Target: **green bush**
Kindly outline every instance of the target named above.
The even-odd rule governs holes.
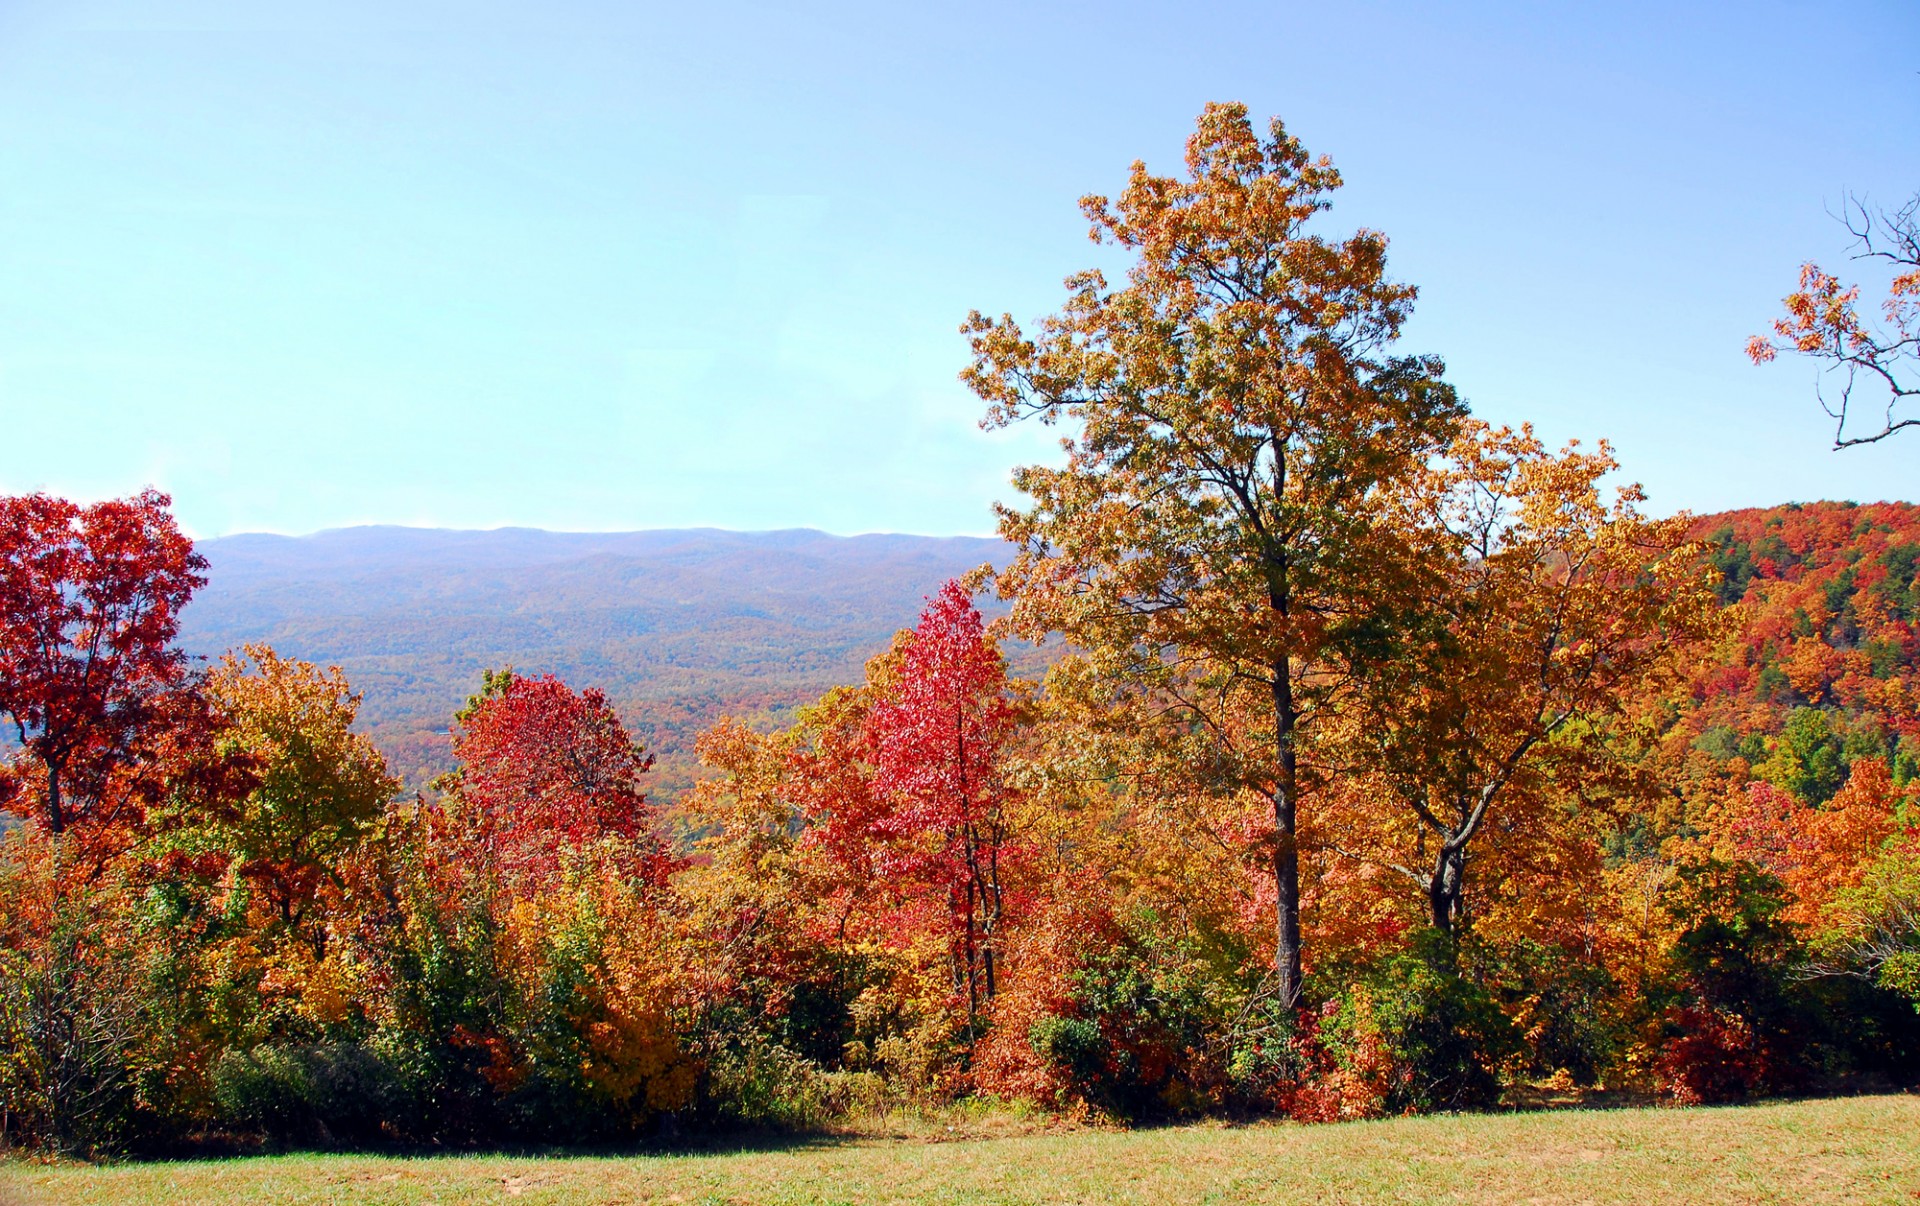
[[[1271,1108],[1276,1090],[1295,1070],[1291,1014],[1272,999],[1263,970],[1244,945],[1225,933],[1199,927],[1188,933],[1170,933],[1150,914],[1142,914],[1107,947],[1090,953],[1074,976],[1070,1012],[1038,1022],[1028,1036],[1036,1051],[1066,1074],[1076,1096],[1113,1118],[1132,1120],[1169,1117],[1208,1107]]]
[[[284,1143],[327,1146],[374,1143],[391,1136],[383,1121],[400,1113],[405,1092],[397,1072],[373,1052],[360,1045],[343,1043],[306,1046],[264,1045],[249,1051],[228,1050],[217,1059],[212,1072],[213,1099],[223,1123]]]
[[[1564,1071],[1576,1085],[1596,1086],[1617,1066],[1626,1048],[1630,1028],[1618,983],[1600,962],[1554,945],[1522,940],[1496,946],[1470,941],[1462,944],[1461,956],[1475,981],[1484,984],[1516,1027],[1516,1072],[1537,1078],[1549,1078]]]
[[[145,1138],[154,1121],[140,1102],[137,1052],[150,1046],[146,987],[135,959],[123,948],[104,943],[81,922],[70,917],[61,922],[43,949],[34,952],[6,951],[0,965],[0,1111],[12,1139],[67,1153],[94,1154],[120,1150]]]
[[[1520,1051],[1520,1035],[1485,985],[1463,972],[1461,942],[1435,929],[1418,933],[1409,951],[1386,960],[1361,982],[1370,995],[1372,1019],[1387,1040],[1394,1067],[1386,1102],[1388,1112],[1474,1109],[1495,1105],[1501,1093],[1499,1070]],[[1335,1017],[1355,1016],[1349,1009]]]

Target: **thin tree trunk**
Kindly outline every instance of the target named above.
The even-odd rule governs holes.
[[[49,830],[55,836],[61,835],[65,826],[59,770],[51,761],[47,766],[47,799]]]
[[[1280,1000],[1289,1009],[1297,1007],[1301,996],[1302,969],[1300,919],[1299,857],[1296,834],[1298,773],[1294,738],[1297,715],[1292,690],[1290,665],[1284,657],[1272,666],[1278,772],[1272,798],[1275,828],[1272,868],[1276,883],[1276,941],[1275,964]]]
[[[977,1032],[977,1018],[979,1007],[978,951],[976,941],[976,884],[970,881],[967,887],[967,899],[965,925],[965,974],[968,998],[970,1036]]]
[[[995,950],[1001,912],[1004,904],[1000,882],[998,863],[999,834],[997,825],[990,830],[987,877],[983,892],[986,903],[983,950],[987,1000],[991,1004],[997,993],[997,976]]]

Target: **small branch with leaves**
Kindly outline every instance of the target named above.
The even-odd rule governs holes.
[[[1798,289],[1783,299],[1786,314],[1773,322],[1773,336],[1752,336],[1745,350],[1756,365],[1772,361],[1781,352],[1793,352],[1822,362],[1815,395],[1835,424],[1835,449],[1877,442],[1904,428],[1920,426],[1920,416],[1901,412],[1901,406],[1920,394],[1920,192],[1897,209],[1875,208],[1850,194],[1839,218],[1854,237],[1854,259],[1878,262],[1894,270],[1878,325],[1862,318],[1858,309],[1860,286],[1846,285],[1811,261],[1802,265]],[[1861,412],[1879,404],[1879,415],[1861,431]],[[1827,376],[1839,378],[1837,395],[1825,384]],[[1850,435],[1849,418],[1856,420]]]

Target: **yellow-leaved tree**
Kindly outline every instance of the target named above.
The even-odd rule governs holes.
[[[206,693],[224,722],[216,741],[222,754],[253,770],[252,787],[201,821],[232,856],[238,872],[256,887],[274,922],[317,949],[324,944],[324,928],[311,924],[315,902],[337,891],[340,863],[371,827],[401,786],[368,736],[352,731],[361,696],[353,692],[337,667],[323,671],[308,662],[282,657],[262,643],[225,655],[206,677]]]
[[[1256,794],[1272,821],[1257,843],[1275,884],[1274,971],[1280,1000],[1296,1004],[1301,986],[1299,807],[1313,772],[1303,764],[1309,730],[1358,671],[1387,653],[1416,598],[1413,547],[1404,537],[1400,498],[1451,440],[1463,410],[1437,358],[1391,353],[1417,291],[1386,276],[1386,237],[1366,229],[1335,239],[1308,230],[1342,180],[1326,158],[1314,159],[1276,119],[1263,139],[1239,104],[1209,104],[1188,143],[1185,179],[1152,175],[1138,162],[1117,202],[1091,195],[1081,202],[1095,238],[1133,255],[1125,284],[1115,287],[1097,270],[1068,278],[1069,300],[1030,337],[1011,317],[967,319],[974,361],[962,378],[988,405],[989,427],[1031,419],[1069,424],[1065,465],[1023,467],[1014,477],[1030,505],[1000,509],[1000,530],[1021,552],[998,581],[1021,635],[1063,634],[1088,663],[1081,678],[1133,696],[1170,727],[1212,742],[1213,791],[1224,809]]]
[[[1360,803],[1337,843],[1355,843],[1420,886],[1432,926],[1450,931],[1462,917],[1470,856],[1488,846],[1507,875],[1532,875],[1525,896],[1543,908],[1574,878],[1566,859],[1598,859],[1597,833],[1566,830],[1571,804],[1632,803],[1637,788],[1618,757],[1616,727],[1633,701],[1672,684],[1681,656],[1711,629],[1718,609],[1710,573],[1687,538],[1690,516],[1653,520],[1640,513],[1641,492],[1629,485],[1606,497],[1601,480],[1618,466],[1609,449],[1549,451],[1533,433],[1467,423],[1446,460],[1436,464],[1419,529],[1430,543],[1423,594],[1431,607],[1419,637],[1365,677],[1358,705],[1341,718],[1350,798]]]

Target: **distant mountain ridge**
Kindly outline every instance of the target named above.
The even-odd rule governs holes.
[[[364,697],[361,720],[411,784],[422,783],[448,764],[445,733],[452,713],[477,687],[482,669],[510,665],[529,673],[552,672],[577,687],[600,687],[659,758],[656,789],[669,797],[686,788],[693,775],[692,742],[698,731],[726,712],[777,721],[834,685],[859,681],[864,661],[917,616],[925,598],[947,579],[989,562],[1005,564],[1011,549],[995,539],[881,534],[845,537],[804,529],[768,532],[680,529],[609,533],[568,533],[519,528],[475,531],[376,526],[339,529],[298,537],[243,533],[199,543],[211,566],[208,584],[184,612],[181,642],[192,653],[211,657],[247,642],[264,641],[283,654],[341,668]]]

